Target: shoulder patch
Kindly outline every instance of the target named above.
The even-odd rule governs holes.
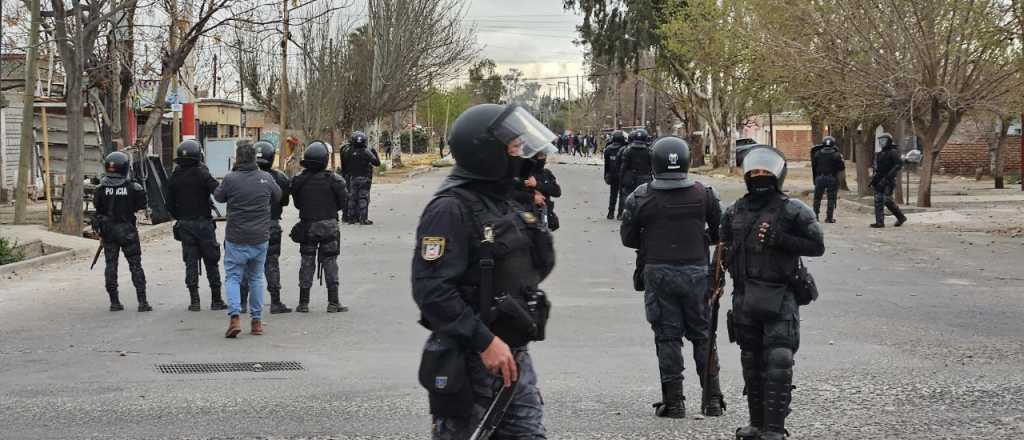
[[[446,241],[444,237],[434,237],[426,236],[422,238],[421,247],[421,257],[426,261],[434,261],[439,259],[444,255]]]
[[[524,222],[528,224],[533,224],[537,222],[537,216],[534,214],[530,212],[521,212],[520,215]]]

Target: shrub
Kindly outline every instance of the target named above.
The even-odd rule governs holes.
[[[16,248],[16,242],[0,236],[0,265],[3,265],[13,263],[20,261],[25,258],[22,251]]]

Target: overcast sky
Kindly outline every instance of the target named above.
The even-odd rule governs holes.
[[[558,76],[574,76],[582,74],[583,48],[572,43],[578,35],[574,27],[582,22],[583,18],[563,9],[561,0],[466,0],[468,7],[466,20],[477,26],[478,40],[483,49],[482,56],[493,59],[503,73],[510,66],[522,70],[527,78]],[[551,85],[558,80],[550,80]]]

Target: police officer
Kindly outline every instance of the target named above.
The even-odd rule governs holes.
[[[543,406],[527,344],[533,340],[543,340],[549,302],[538,287],[554,266],[554,251],[551,236],[542,226],[535,215],[525,212],[510,197],[522,158],[556,151],[550,142],[557,137],[519,105],[483,104],[471,107],[455,120],[448,140],[456,165],[420,217],[412,266],[413,296],[423,316],[420,323],[432,331],[424,349],[419,381],[429,391],[434,439],[467,439],[502,386],[519,381],[494,438],[543,439],[546,435],[542,420]]]
[[[340,253],[340,235],[338,223],[338,212],[344,207],[348,197],[345,180],[339,175],[327,169],[330,151],[327,145],[321,141],[313,141],[307,147],[300,162],[304,169],[299,175],[293,178],[290,187],[295,206],[299,211],[300,220],[293,228],[289,236],[300,245],[301,264],[299,274],[300,297],[297,312],[308,313],[308,306],[314,274],[320,269],[327,285],[328,295],[327,313],[344,312],[349,309],[340,303],[338,269],[337,257]]]
[[[346,173],[344,177],[349,183],[349,192],[351,196],[348,201],[349,223],[358,223],[364,225],[373,224],[368,218],[368,208],[374,168],[380,165],[378,153],[367,146],[367,138],[364,133],[357,131],[350,137],[349,146],[343,154],[342,159]]]
[[[834,138],[827,135],[823,140],[822,144],[814,147],[811,154],[812,174],[814,178],[814,210],[816,218],[820,220],[820,207],[823,193],[827,195],[827,210],[826,223],[835,223],[834,212],[836,207],[838,191],[838,174],[845,169],[845,164]]]
[[[136,224],[135,212],[147,208],[147,199],[145,191],[141,185],[128,179],[130,159],[126,153],[116,151],[106,156],[104,163],[105,174],[94,194],[95,213],[92,224],[97,227],[101,237],[105,260],[105,286],[111,302],[110,311],[120,311],[125,309],[119,300],[117,273],[119,253],[123,252],[130,268],[132,282],[136,290],[139,312],[152,311],[152,307],[148,304],[146,294],[146,281],[141,260],[141,245]]]
[[[271,299],[271,314],[289,313],[293,310],[281,301],[280,263],[282,229],[280,225],[283,209],[289,202],[290,180],[286,174],[279,170],[272,169],[276,154],[276,147],[268,141],[258,141],[253,146],[256,153],[256,161],[259,168],[270,174],[281,191],[280,201],[271,205],[271,221],[270,234],[265,262],[265,275]],[[247,309],[249,290],[249,282],[240,283],[241,313],[246,313]]]
[[[907,219],[893,198],[897,177],[902,168],[902,161],[896,144],[891,134],[885,133],[877,139],[882,146],[882,150],[876,155],[871,186],[875,190],[874,200],[875,223],[871,224],[871,228],[884,228],[884,208],[888,208],[897,220],[893,226],[899,227],[903,225]]]
[[[173,237],[182,244],[182,256],[186,270],[185,283],[189,293],[190,303],[188,310],[197,311],[201,310],[198,279],[200,272],[200,259],[204,263],[211,292],[211,310],[223,310],[227,308],[221,297],[221,280],[219,266],[221,254],[216,235],[216,227],[211,213],[212,205],[211,196],[218,186],[217,180],[212,177],[204,163],[204,156],[201,145],[196,140],[184,140],[177,148],[175,161],[177,165],[173,171],[166,188],[166,205],[172,217],[177,220],[173,230]]]
[[[787,169],[785,158],[776,150],[766,145],[750,149],[743,162],[744,178],[749,192],[727,209],[722,218],[722,242],[726,247],[724,260],[733,281],[733,306],[728,315],[731,331],[741,349],[740,356],[748,404],[750,424],[737,430],[737,439],[781,440],[786,437],[785,419],[789,412],[791,397],[794,356],[799,347],[799,311],[793,288],[788,284],[799,265],[801,256],[821,256],[825,249],[822,231],[810,208],[797,199],[790,199],[781,192]]]
[[[620,202],[620,183],[619,176],[620,168],[619,159],[620,151],[626,144],[626,138],[624,134],[621,130],[616,130],[612,135],[609,143],[605,146],[603,154],[604,158],[604,179],[609,188],[609,201],[607,219],[621,218],[623,206]]]
[[[630,133],[628,147],[621,150],[620,169],[620,188],[623,200],[640,185],[651,182],[652,164],[649,144],[649,137],[647,131],[643,129],[637,129]]]
[[[682,342],[683,337],[691,341],[696,368],[702,387],[708,387],[710,399],[702,402],[702,414],[720,417],[724,406],[718,378],[719,365],[712,366],[709,383],[703,383],[707,366],[709,343],[710,309],[707,305],[709,246],[718,242],[721,211],[717,192],[688,177],[690,154],[689,145],[679,137],[661,137],[653,146],[654,181],[641,185],[627,198],[621,231],[623,245],[640,251],[645,263],[644,269],[646,316],[655,334],[655,346],[659,363],[663,400],[655,406],[658,417],[685,418]]]
[[[351,181],[348,170],[349,168],[346,161],[342,160],[337,172],[347,183]],[[347,202],[342,208],[342,221],[347,224],[353,223],[348,204]],[[347,141],[339,147],[339,152],[340,158],[344,158],[350,148],[349,144]]]

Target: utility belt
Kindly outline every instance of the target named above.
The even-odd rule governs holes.
[[[493,333],[511,347],[522,347],[533,341],[542,341],[546,339],[546,325],[550,314],[551,304],[546,293],[541,289],[525,288],[520,292],[515,294],[504,294],[494,297],[487,312],[480,310],[481,319]]]

